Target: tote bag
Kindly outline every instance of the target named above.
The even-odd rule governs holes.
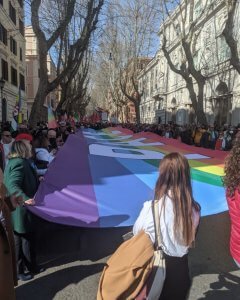
[[[155,232],[154,259],[152,270],[141,291],[136,298],[136,300],[154,300],[159,299],[161,294],[165,279],[166,275],[166,271],[165,260],[161,246],[161,239],[162,241],[160,228],[159,205],[159,201],[152,201],[152,208],[154,223]]]
[[[153,262],[154,248],[150,238],[144,231],[140,231],[137,235],[122,243],[120,246],[110,258],[107,262],[101,275],[98,288],[97,296],[97,300],[126,300],[135,299],[137,295],[138,295],[152,270]]]

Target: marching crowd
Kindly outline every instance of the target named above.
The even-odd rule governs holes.
[[[136,133],[136,132],[147,131],[152,132],[164,137],[178,139],[182,142],[191,145],[218,150],[223,150],[227,151],[231,149],[233,140],[240,130],[240,124],[237,126],[225,125],[221,127],[216,126],[212,125],[208,126],[206,125],[188,124],[180,126],[174,123],[168,124],[159,124],[161,125],[153,124],[141,124],[137,125],[133,124],[122,124],[122,126],[131,130]]]
[[[25,207],[35,205],[34,195],[36,194],[39,184],[46,172],[49,164],[52,162],[57,152],[67,139],[70,134],[74,133],[75,128],[64,121],[60,121],[57,129],[48,128],[46,124],[40,122],[34,130],[29,129],[26,123],[20,124],[17,131],[13,131],[8,123],[2,125],[0,147],[0,299],[15,299],[13,285],[16,285],[18,280],[26,281],[32,279],[34,275],[43,272],[45,269],[37,264],[35,248],[36,248],[36,234],[38,218]]]
[[[33,278],[34,274],[43,272],[44,268],[38,265],[36,260],[35,243],[36,239],[34,225],[36,218],[26,207],[35,204],[34,197],[40,182],[57,152],[65,142],[70,134],[74,134],[78,128],[86,128],[100,129],[116,125],[109,123],[74,123],[69,121],[61,120],[58,124],[58,128],[48,128],[46,123],[39,123],[35,129],[29,128],[26,123],[20,124],[17,131],[12,131],[9,124],[2,124],[0,147],[0,299],[15,299],[13,286],[17,284],[17,280],[25,281]],[[167,239],[164,233],[162,244],[165,253],[166,264],[168,264],[165,282],[161,299],[179,299],[175,294],[182,295],[180,299],[185,299],[189,289],[190,283],[187,260],[188,249],[193,241],[198,224],[200,212],[200,206],[193,200],[188,161],[178,154],[169,155],[161,162],[160,169],[166,176],[159,178],[156,184],[155,195],[158,199],[164,199],[161,206],[168,210],[167,221],[160,215],[160,223],[170,234]],[[136,133],[142,131],[153,132],[161,136],[178,139],[187,144],[199,147],[222,150],[232,150],[225,169],[226,175],[224,183],[226,185],[231,217],[240,216],[240,211],[237,207],[240,202],[239,190],[240,180],[240,163],[239,140],[240,126],[226,126],[222,128],[192,125],[179,126],[175,124],[128,124],[118,124]],[[134,228],[136,234],[142,229],[149,233],[154,243],[154,227],[151,212],[151,206],[148,202],[144,207]],[[234,232],[231,236],[233,246],[231,252],[236,262],[240,266],[240,246],[235,236],[240,236],[240,222],[234,222]],[[176,278],[176,264],[179,268],[178,276],[182,272],[186,275],[181,277],[182,284],[175,289],[173,296],[171,296],[171,287]],[[180,196],[179,187],[176,183],[185,176],[187,185],[180,188],[185,194]],[[186,221],[185,217],[192,210],[194,219]],[[178,170],[181,165],[181,175],[178,179]],[[177,198],[168,190],[176,191]],[[186,200],[187,205],[178,206]],[[232,167],[235,160],[238,166]],[[234,199],[237,204],[232,204]],[[175,212],[179,212],[176,218]],[[167,188],[163,191],[162,186]],[[176,249],[172,252],[171,247]],[[172,168],[171,173],[168,168]],[[145,219],[145,214],[149,215]]]
[[[213,125],[202,125],[192,124],[178,125],[174,123],[170,122],[169,124],[146,124],[124,123],[119,123],[118,125],[128,129],[135,133],[142,132],[152,132],[163,137],[177,139],[186,144],[201,147],[217,150],[229,151],[232,147],[232,143],[236,136],[240,134],[240,123],[236,126],[229,125],[225,124],[225,125],[221,127]],[[79,125],[86,127],[90,127],[94,129],[101,129],[105,127],[113,127],[117,124],[109,123],[83,123]]]

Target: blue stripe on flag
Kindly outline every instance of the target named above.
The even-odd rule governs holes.
[[[91,155],[89,158],[91,173],[94,184],[94,188],[98,204],[100,219],[100,227],[130,226],[134,223],[143,205],[146,200],[152,199],[152,190],[127,169],[118,162],[115,158],[111,158]]]

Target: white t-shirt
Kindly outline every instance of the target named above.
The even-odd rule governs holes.
[[[161,213],[162,205],[163,201],[159,201],[160,226],[162,242],[161,246],[164,252],[165,253],[170,256],[181,257],[188,253],[188,246],[182,245],[175,239],[174,232],[174,216],[172,200],[166,195],[165,204],[165,213],[164,210]],[[144,230],[150,237],[153,243],[155,242],[155,236],[154,223],[152,211],[152,201],[146,201],[144,204],[139,216],[136,221],[134,225],[133,230],[135,236],[140,230]],[[193,211],[193,220],[195,228],[196,228],[199,222],[200,216],[198,212]]]

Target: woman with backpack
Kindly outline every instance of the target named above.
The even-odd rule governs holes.
[[[159,173],[155,188],[155,198],[159,203],[160,226],[161,238],[161,247],[164,253],[166,265],[166,276],[160,300],[183,300],[187,298],[191,283],[189,274],[188,261],[188,250],[191,246],[194,240],[200,217],[200,206],[193,198],[190,174],[190,168],[187,159],[179,153],[170,153],[160,162]],[[152,201],[145,202],[142,210],[133,228],[134,235],[143,230],[149,235],[153,243],[155,242],[155,233],[153,216],[152,211]]]

